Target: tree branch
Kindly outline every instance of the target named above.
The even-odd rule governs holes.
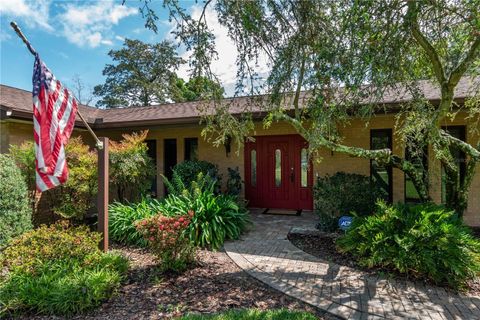
[[[425,36],[421,33],[417,18],[418,12],[417,3],[414,1],[409,1],[407,13],[407,17],[409,17],[411,28],[412,34],[414,38],[417,42],[423,49],[431,61],[437,79],[442,86],[447,82],[443,67],[438,54],[435,49]]]
[[[424,180],[423,174],[419,172],[412,162],[393,154],[391,150],[389,149],[370,150],[357,147],[347,146],[331,141],[321,135],[315,134],[314,138],[309,137],[312,133],[304,127],[300,121],[289,116],[283,113],[279,114],[276,118],[283,120],[291,124],[297,131],[301,135],[307,140],[314,149],[323,147],[333,151],[347,154],[353,156],[366,159],[374,160],[383,165],[390,165],[403,171],[412,181],[423,202],[430,200],[427,185]]]
[[[451,73],[448,82],[450,86],[455,87],[458,83],[461,78],[467,70],[471,63],[473,62],[480,52],[480,36],[477,36],[470,49],[464,59],[460,63]]]
[[[477,162],[480,161],[480,150],[477,149],[473,146],[459,139],[452,136],[442,129],[440,129],[440,137],[448,143],[448,145],[453,145],[470,156],[473,160]]]

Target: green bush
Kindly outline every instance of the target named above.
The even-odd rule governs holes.
[[[71,219],[82,220],[89,209],[91,209],[94,205],[97,192],[97,157],[95,152],[91,151],[88,145],[84,144],[80,136],[70,139],[66,149],[66,156],[69,169],[69,178],[66,183],[53,189],[44,192],[48,197],[50,206],[54,213],[64,218]],[[28,141],[18,146],[11,146],[10,151],[27,182],[30,193],[30,203],[34,203],[36,194],[35,173],[35,160],[34,145],[32,141]]]
[[[227,168],[228,172],[227,187],[226,193],[230,195],[238,197],[240,195],[242,188],[242,182],[243,184],[241,177],[238,166],[234,169],[230,168]]]
[[[215,192],[220,192],[221,178],[218,171],[218,167],[212,163],[205,161],[194,160],[192,161],[185,161],[178,164],[173,168],[173,174],[178,176],[178,177],[183,183],[186,188],[189,188],[191,183],[197,180],[198,176],[201,172],[204,177],[209,177],[216,182],[215,187]]]
[[[165,215],[172,216],[184,213],[192,210],[195,214],[192,219],[188,230],[190,239],[195,245],[203,247],[209,247],[215,250],[219,249],[227,239],[238,239],[240,235],[249,222],[248,211],[236,201],[236,197],[229,195],[217,195],[214,191],[216,185],[216,181],[209,179],[204,180],[203,175],[200,173],[197,178],[191,185],[196,186],[177,195],[172,193],[167,196],[161,204],[160,212]]]
[[[337,227],[337,221],[340,216],[349,214],[354,212],[362,216],[371,214],[375,209],[375,203],[377,199],[384,198],[385,195],[381,189],[371,183],[370,178],[362,175],[338,172],[332,176],[327,175],[322,178],[318,178],[314,186],[314,201],[315,209],[320,218],[320,222],[319,227],[327,231],[334,231]]]
[[[147,144],[144,142],[148,134],[148,130],[137,133],[127,134],[122,135],[122,140],[118,142],[110,140],[110,180],[113,185],[112,188],[117,194],[118,201],[135,201],[140,200],[142,196],[146,195],[151,187],[156,168],[154,167],[153,160],[149,157]]]
[[[69,227],[67,223],[62,222],[48,227],[42,226],[36,230],[30,231],[12,240],[0,256],[0,263],[5,270],[0,279],[0,317],[25,312],[38,314],[53,314],[66,316],[95,307],[110,296],[119,285],[127,269],[127,260],[121,256],[113,253],[105,254],[99,250],[100,235],[89,231],[87,227]]]
[[[32,228],[31,218],[32,214],[31,208],[29,204],[29,198],[26,183],[19,168],[18,168],[10,155],[0,154],[0,247],[3,247],[11,238],[21,234],[27,230]]]
[[[467,279],[476,277],[480,271],[480,242],[471,235],[469,230],[453,212],[447,211],[444,207],[431,204],[414,205],[405,205],[399,204],[391,207],[380,201],[375,215],[364,217],[355,217],[350,230],[336,242],[340,251],[349,252],[359,259],[360,264],[369,267],[382,267],[395,270],[401,273],[420,278],[428,278],[439,284],[446,284],[455,288],[461,288]]]
[[[109,233],[111,240],[124,244],[142,246],[146,246],[147,243],[143,236],[138,231],[134,224],[138,221],[153,216],[159,213],[160,207],[160,203],[155,199],[144,198],[140,203],[124,203],[115,202],[109,206]]]
[[[191,211],[187,214],[171,217],[167,217],[159,215],[141,220],[135,224],[140,233],[144,236],[153,252],[160,260],[161,264],[161,270],[166,271],[168,270],[178,272],[184,271],[194,260],[195,248],[194,244],[187,238],[187,232],[190,222],[191,217],[195,214]]]

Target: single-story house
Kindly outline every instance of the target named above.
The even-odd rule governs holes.
[[[287,123],[277,123],[265,130],[260,120],[262,114],[252,106],[253,115],[259,117],[254,130],[255,142],[246,143],[238,154],[235,146],[215,147],[201,137],[200,112],[198,106],[204,102],[185,102],[134,108],[100,109],[81,105],[80,110],[98,136],[106,136],[113,139],[119,139],[123,133],[148,129],[148,144],[150,152],[156,163],[157,175],[168,174],[171,167],[179,162],[190,159],[206,160],[218,165],[220,172],[226,177],[228,168],[239,168],[244,184],[243,194],[251,207],[291,209],[313,209],[312,187],[315,177],[330,175],[340,171],[370,176],[375,175],[383,177],[391,202],[415,201],[417,197],[404,173],[397,169],[374,167],[370,160],[357,158],[325,149],[320,154],[322,161],[308,162],[305,142]],[[401,94],[395,93],[385,95],[382,102],[389,107],[385,112],[377,113],[367,126],[362,119],[353,119],[348,127],[340,128],[346,145],[370,149],[390,147],[396,155],[404,156],[405,147],[395,131],[395,106],[410,99],[409,93]],[[9,145],[33,139],[31,92],[7,86],[0,85],[0,144],[2,153],[8,152]],[[469,128],[478,124],[467,119],[466,114],[461,112],[453,120],[445,119],[443,125],[453,134],[470,143],[478,143],[480,135]],[[480,164],[472,183],[468,205],[463,219],[469,225],[480,226]],[[427,163],[429,172],[430,186],[429,191],[433,200],[440,203],[442,199],[441,166],[430,153]],[[460,104],[471,95],[472,79],[464,77],[459,84],[455,93],[455,100]],[[422,82],[421,88],[426,98],[433,102],[439,101],[439,90],[429,82]],[[232,100],[231,112],[239,113],[248,108],[251,97],[240,97]],[[85,142],[93,144],[92,139],[78,118],[73,135],[82,135]],[[163,195],[165,191],[163,183],[156,183],[157,195]]]

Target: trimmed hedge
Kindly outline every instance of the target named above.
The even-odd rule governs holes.
[[[26,183],[19,168],[16,166],[15,162],[11,156],[6,154],[0,154],[0,247],[2,247],[12,238],[19,235],[32,228],[32,209],[29,203],[29,197]]]

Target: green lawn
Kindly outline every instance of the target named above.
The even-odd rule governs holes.
[[[313,314],[305,312],[291,311],[283,309],[262,311],[254,309],[249,309],[245,310],[237,310],[229,311],[225,313],[210,315],[188,315],[179,319],[183,320],[313,320],[317,319]]]

